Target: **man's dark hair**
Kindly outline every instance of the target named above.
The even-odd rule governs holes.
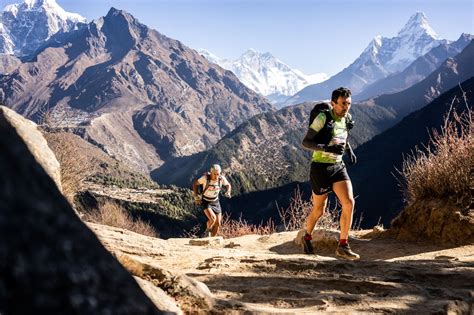
[[[342,97],[346,98],[350,97],[352,93],[350,89],[342,87],[339,87],[332,92],[331,101],[337,103],[337,99],[340,97]]]

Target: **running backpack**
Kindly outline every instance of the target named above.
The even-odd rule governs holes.
[[[204,187],[202,187],[202,191],[199,192],[200,195],[204,195],[204,194],[206,191],[208,189],[211,178],[211,174],[210,172],[206,172],[204,175],[206,176],[206,183]],[[218,186],[221,187],[222,176],[220,175],[219,174],[218,181]]]
[[[332,138],[333,134],[334,124],[334,120],[330,112],[332,108],[330,104],[323,102],[324,103],[319,103],[314,106],[310,113],[310,117],[308,127],[312,124],[314,120],[320,113],[324,113],[326,116],[326,122],[324,126],[316,135],[313,140],[317,143],[324,144],[329,144]],[[353,121],[351,116],[349,113],[346,117],[346,126],[348,133],[352,129],[354,125],[354,121]]]

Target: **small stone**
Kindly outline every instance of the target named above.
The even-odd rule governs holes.
[[[224,241],[223,237],[219,236],[215,237],[211,237],[196,239],[191,239],[189,242],[190,245],[198,246],[215,245],[221,245],[225,242]]]

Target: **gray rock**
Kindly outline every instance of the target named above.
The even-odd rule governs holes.
[[[160,288],[154,285],[150,282],[135,276],[135,279],[142,289],[153,302],[155,305],[164,311],[169,314],[184,314],[181,310],[177,305],[176,300],[169,296]]]
[[[75,214],[54,183],[38,163],[18,134],[18,130],[11,126],[5,115],[0,115],[0,215],[0,260],[0,314],[162,314],[139,287],[133,278],[101,244],[93,232],[88,229]]]
[[[339,231],[333,230],[315,229],[312,234],[312,242],[313,246],[319,249],[336,249],[339,237]],[[295,244],[301,247],[303,246],[302,242],[302,238],[306,232],[304,229],[300,229],[294,241]]]
[[[190,239],[189,244],[192,245],[198,246],[217,245],[223,245],[224,242],[223,237],[219,236],[215,236],[217,237],[209,237],[197,239]]]
[[[0,115],[3,120],[5,120],[8,125],[12,127],[27,146],[29,150],[33,155],[36,160],[43,168],[46,172],[54,181],[61,191],[61,184],[60,165],[54,154],[48,145],[46,140],[38,129],[35,123],[23,117],[12,110],[4,106],[0,106]]]

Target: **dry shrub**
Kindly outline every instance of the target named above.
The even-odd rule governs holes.
[[[461,115],[453,114],[449,120],[449,114],[445,117],[445,121],[440,133],[433,130],[429,144],[423,150],[417,149],[409,156],[404,159],[401,175],[402,175],[401,183],[408,205],[420,200],[432,199],[451,200],[459,205],[468,206],[471,201],[471,193],[470,188],[474,180],[474,152],[472,111],[469,109]]]
[[[152,237],[157,237],[157,234],[153,227],[147,222],[145,222],[139,219],[135,219],[121,207],[117,204],[112,202],[105,202],[100,204],[98,208],[88,212],[84,214],[83,220],[105,225],[116,227],[129,230],[136,233]]]
[[[44,132],[44,135],[48,142],[49,147],[51,148],[60,164],[61,183],[63,195],[64,195],[72,205],[74,197],[80,189],[85,179],[93,173],[95,165],[92,158],[87,155],[86,153],[81,151],[71,139],[71,137],[75,135],[70,135],[64,132],[56,133],[50,133]]]
[[[241,236],[246,235],[254,234],[261,235],[267,235],[271,234],[275,232],[275,226],[272,220],[270,219],[264,224],[256,225],[250,224],[245,220],[241,217],[237,220],[231,219],[228,214],[224,214],[223,217],[220,232],[219,234],[225,238],[232,238]]]
[[[294,195],[291,199],[289,206],[286,208],[280,208],[277,206],[280,218],[285,231],[296,231],[305,228],[305,221],[312,209],[312,202],[303,200],[303,195],[298,186],[295,190]],[[337,208],[337,203],[335,207],[331,208],[330,203],[328,203],[325,213],[318,221],[316,227],[320,229],[339,229],[339,224],[338,219],[340,212]]]
[[[200,234],[200,230],[202,226],[202,224],[197,224],[195,225],[189,229],[184,231],[181,237],[186,238],[198,238]]]

